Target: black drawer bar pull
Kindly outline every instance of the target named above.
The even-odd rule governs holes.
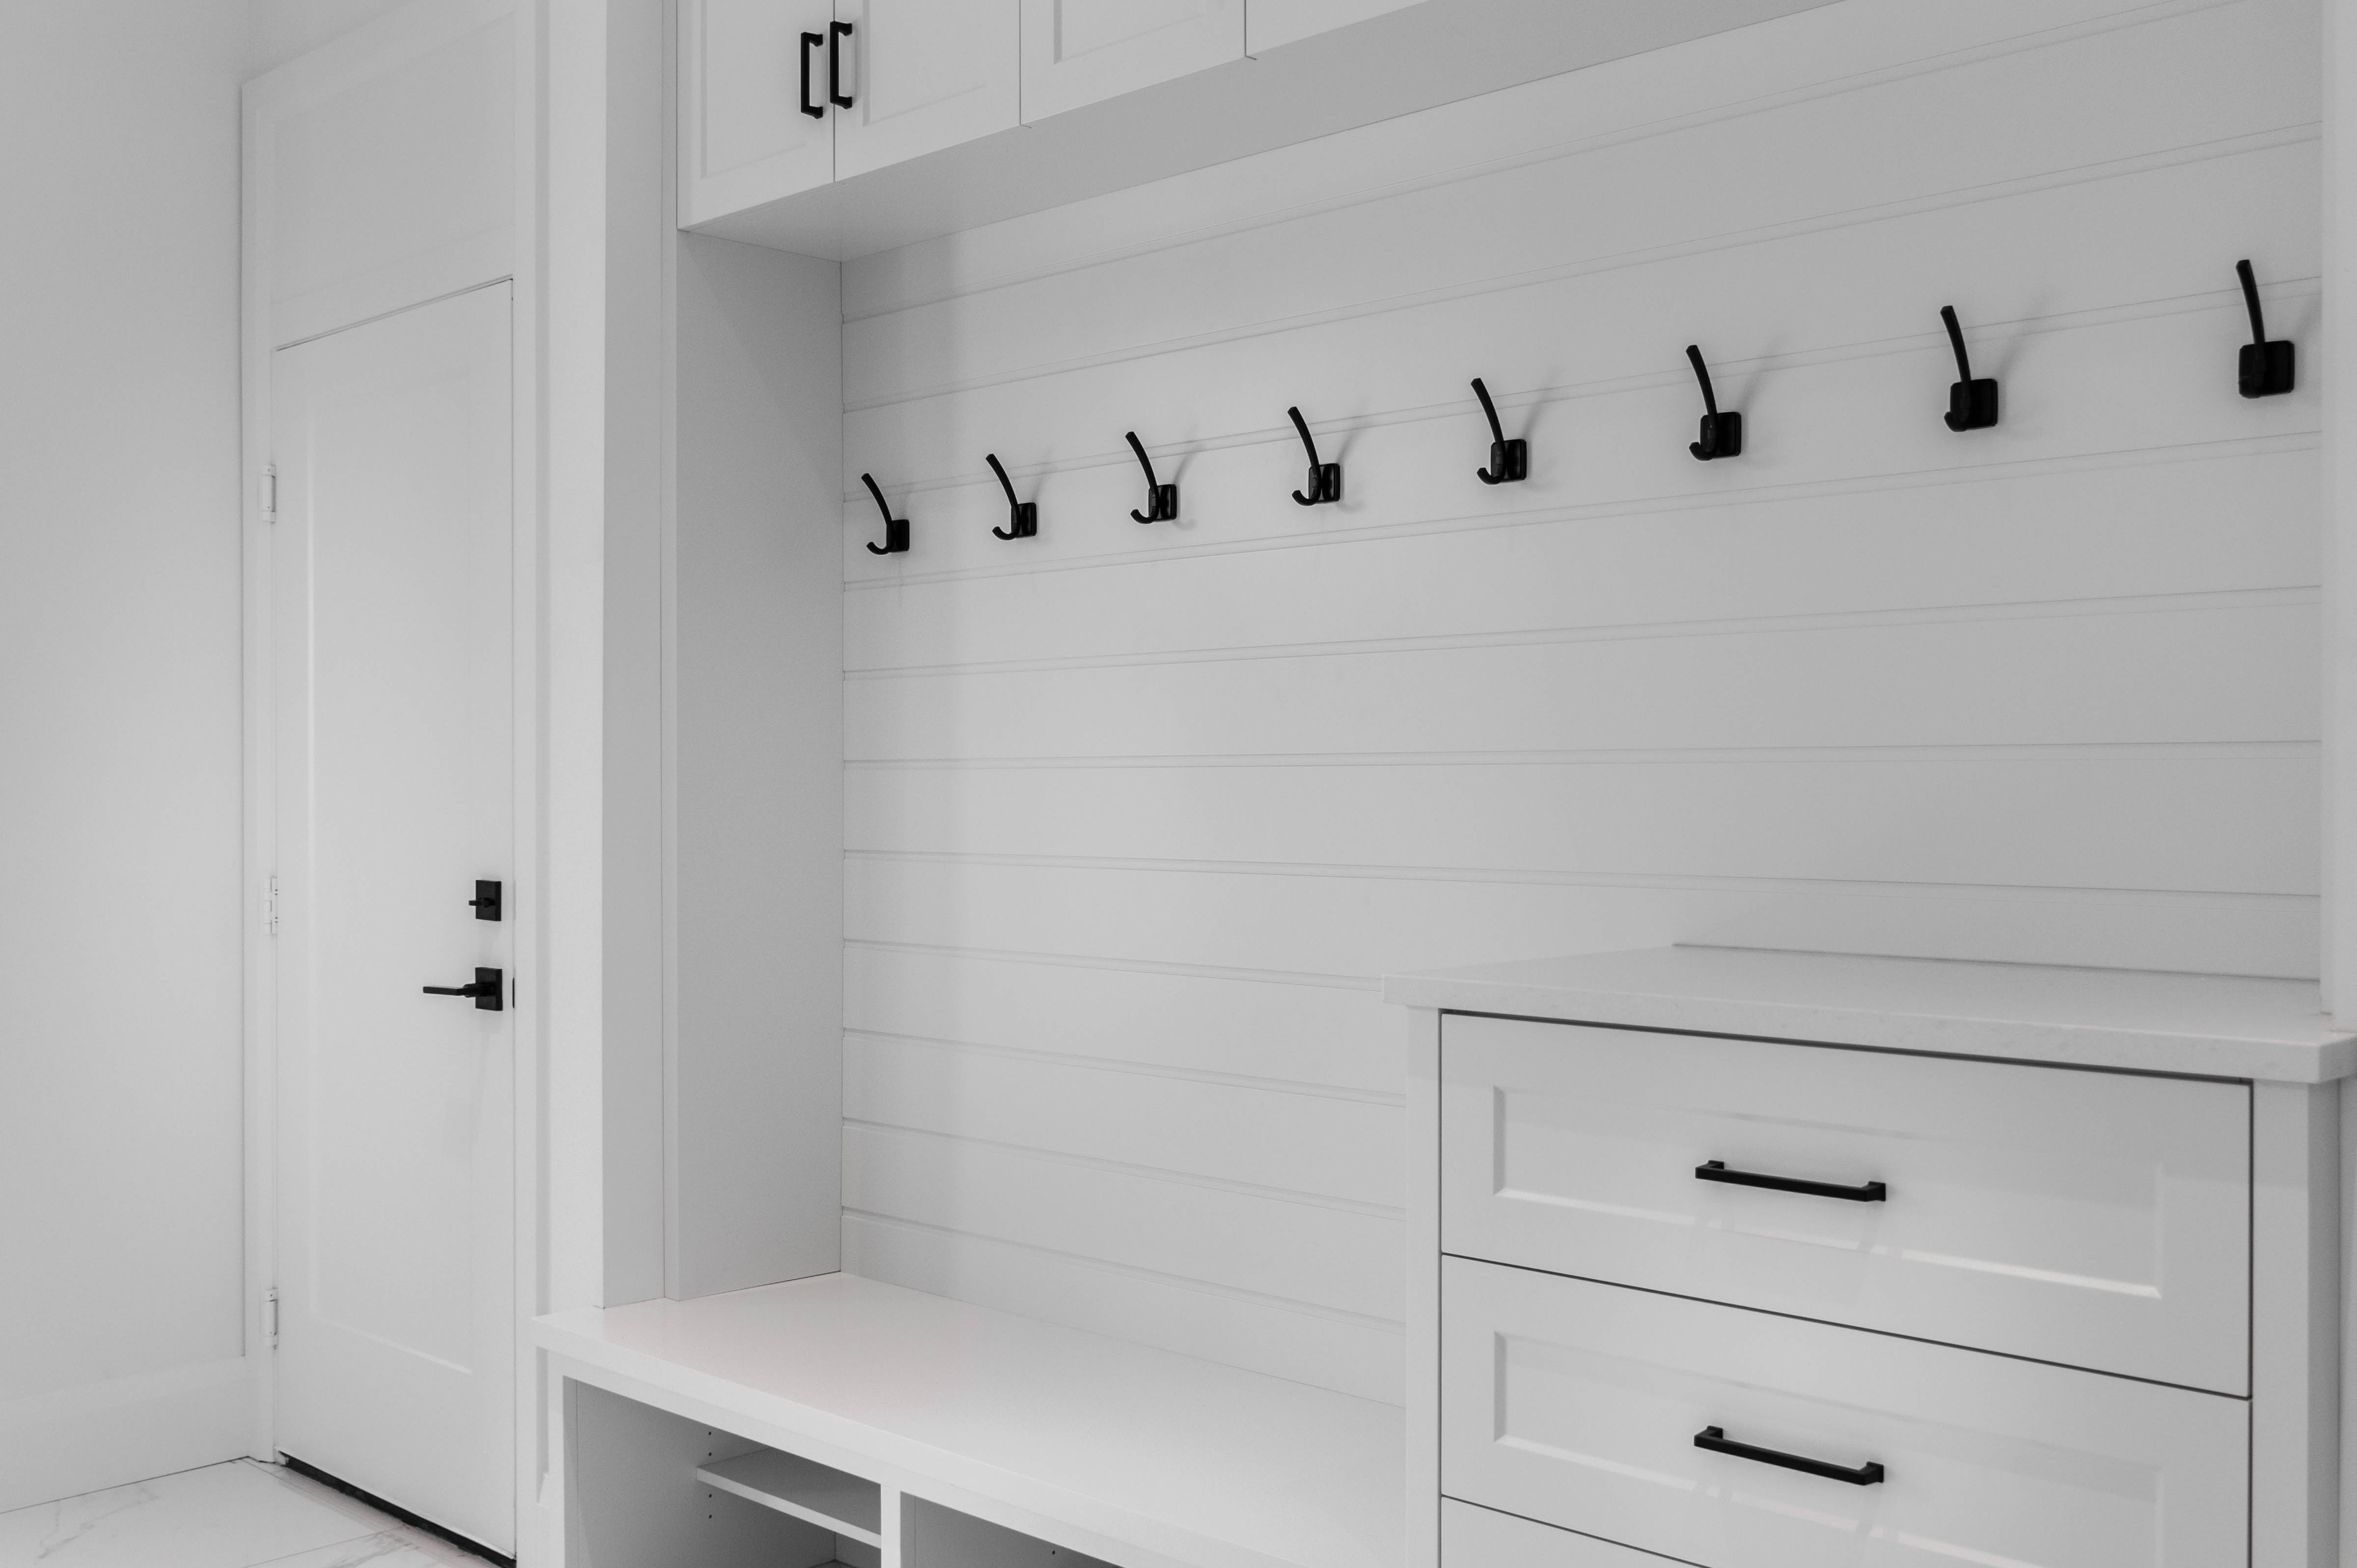
[[[1888,1186],[1879,1180],[1849,1186],[1732,1170],[1721,1161],[1712,1160],[1695,1167],[1695,1175],[1697,1179],[1861,1202],[1881,1202],[1888,1199]]]
[[[1862,1487],[1882,1483],[1886,1477],[1885,1467],[1878,1462],[1868,1462],[1854,1468],[1728,1440],[1721,1427],[1710,1425],[1694,1437],[1695,1447]]]

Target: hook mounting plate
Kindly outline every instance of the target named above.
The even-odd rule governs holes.
[[[1998,382],[1994,377],[1954,381],[1951,384],[1949,410],[1944,418],[1947,427],[1957,433],[1996,426],[1999,422],[1999,403]]]

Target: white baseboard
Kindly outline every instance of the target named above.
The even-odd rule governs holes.
[[[252,1375],[248,1360],[238,1358],[57,1391],[0,1405],[0,1512],[240,1457],[250,1445],[253,1419]]]

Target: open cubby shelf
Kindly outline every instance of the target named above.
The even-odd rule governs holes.
[[[883,1546],[882,1490],[878,1484],[788,1453],[766,1448],[697,1467],[695,1477],[706,1484],[760,1505],[822,1526],[870,1546]]]

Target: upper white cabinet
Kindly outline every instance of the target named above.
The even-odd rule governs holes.
[[[838,15],[854,25],[845,44],[854,104],[834,115],[834,178],[850,177],[1017,126],[1021,119],[1020,0],[838,0]]]
[[[833,16],[831,0],[683,0],[681,10],[680,222],[685,227],[750,206],[823,186],[834,178],[835,119],[828,103],[827,72]]]
[[[1832,2],[1825,0],[681,0],[680,224],[724,238],[840,259],[974,228]]]
[[[1032,122],[1244,58],[1246,0],[1022,0],[1022,95],[1024,121]]]
[[[1419,0],[1249,0],[1246,20],[1245,53],[1253,56],[1329,31],[1411,7]]]

